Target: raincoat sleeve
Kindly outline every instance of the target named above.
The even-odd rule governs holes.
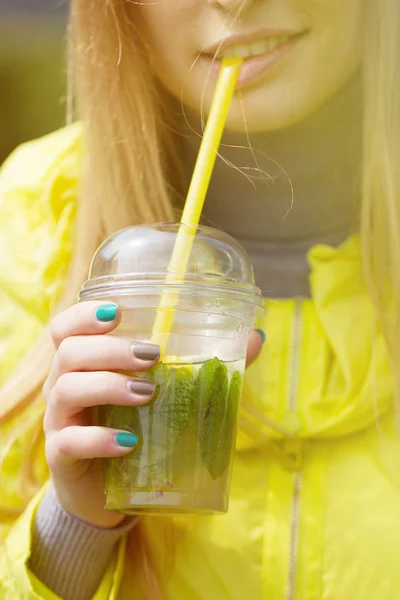
[[[75,125],[23,145],[13,152],[0,169],[0,386],[10,377],[18,365],[19,361],[37,338],[48,320],[50,314],[62,292],[71,255],[73,226],[80,170],[80,129]]]
[[[34,344],[62,290],[71,254],[71,234],[77,195],[81,158],[81,134],[79,125],[74,125],[39,140],[24,145],[15,151],[0,169],[0,386],[11,377],[26,351]],[[28,567],[31,550],[33,525],[36,511],[46,490],[46,486],[31,501],[19,519],[11,526],[13,515],[19,513],[26,503],[20,492],[19,480],[27,444],[40,425],[34,408],[25,410],[20,425],[21,435],[12,437],[10,433],[18,417],[10,424],[0,427],[0,600],[54,600],[58,598],[37,579]],[[111,562],[93,600],[116,600],[123,570],[125,538],[120,543],[118,552]],[[43,451],[37,464],[32,466],[40,481],[45,481],[47,474]]]
[[[24,513],[15,524],[5,541],[4,545],[0,552],[0,600],[60,600],[60,598],[52,592],[29,571],[28,565],[31,549],[33,524],[36,511],[46,490],[47,485],[31,502]],[[125,545],[125,537],[119,544],[118,551],[112,560],[96,593],[93,600],[117,600],[124,565]]]

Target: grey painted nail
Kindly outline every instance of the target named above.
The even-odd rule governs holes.
[[[148,361],[152,361],[157,360],[160,356],[160,347],[157,345],[149,343],[137,343],[132,346],[132,352],[137,359]]]
[[[130,391],[134,393],[139,395],[148,396],[152,395],[155,391],[156,387],[156,383],[152,382],[153,381],[139,379],[135,379],[129,382],[129,387]]]

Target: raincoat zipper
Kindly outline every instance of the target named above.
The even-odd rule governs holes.
[[[302,478],[301,471],[296,471],[293,475],[293,484],[291,522],[290,531],[289,561],[288,565],[287,588],[285,600],[294,600],[297,562],[298,553],[300,512],[301,508],[300,501]],[[288,408],[291,413],[295,413],[296,410],[297,390],[299,375],[302,314],[301,309],[301,299],[297,299],[295,308],[293,334],[292,348],[291,369],[290,374],[291,378],[288,402]]]

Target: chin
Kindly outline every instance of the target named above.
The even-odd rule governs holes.
[[[226,124],[227,129],[236,132],[259,132],[276,131],[290,127],[304,120],[316,111],[325,102],[324,93],[316,93],[316,86],[313,87],[313,93],[310,92],[310,87],[290,84],[269,85],[244,89],[235,95],[232,101]],[[214,88],[208,88],[204,100],[205,113],[208,113],[211,105]],[[191,103],[193,108],[199,108],[194,97]]]
[[[307,118],[318,107],[305,107],[285,106],[284,102],[276,106],[264,105],[249,106],[244,110],[234,102],[229,113],[226,124],[226,128],[231,131],[238,132],[260,132],[275,131],[287,128]]]
[[[303,82],[286,80],[275,84],[270,82],[266,84],[245,88],[236,93],[231,104],[225,129],[235,132],[264,132],[281,130],[292,126],[304,120],[311,115],[329,99],[330,90],[322,89],[312,81]],[[200,79],[192,87],[188,86],[184,100],[185,105],[197,113],[201,110],[199,99],[203,99],[203,105],[205,116],[209,113],[215,89],[215,82],[209,81],[204,89],[204,82]]]
[[[343,74],[341,78],[324,80],[311,76],[306,81],[285,81],[275,85],[271,84],[256,88],[245,88],[234,97],[230,109],[226,125],[228,129],[233,131],[264,132],[281,130],[293,126],[306,120],[323,107],[346,83],[354,74],[354,70]]]
[[[242,114],[233,109],[231,110],[226,123],[226,129],[233,132],[248,133],[256,133],[281,130],[296,123],[299,119],[292,115],[292,119],[287,115],[266,113],[265,111],[253,111],[246,114],[245,121]]]

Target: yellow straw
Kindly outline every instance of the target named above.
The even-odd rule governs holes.
[[[176,239],[168,268],[166,280],[178,281],[184,279],[194,240],[211,178],[229,109],[240,71],[242,59],[230,58],[223,61],[208,119],[185,204],[178,233]],[[174,309],[180,297],[176,294],[163,294],[153,327],[152,341],[160,345],[162,355],[164,354],[167,338],[172,326],[174,315]]]

